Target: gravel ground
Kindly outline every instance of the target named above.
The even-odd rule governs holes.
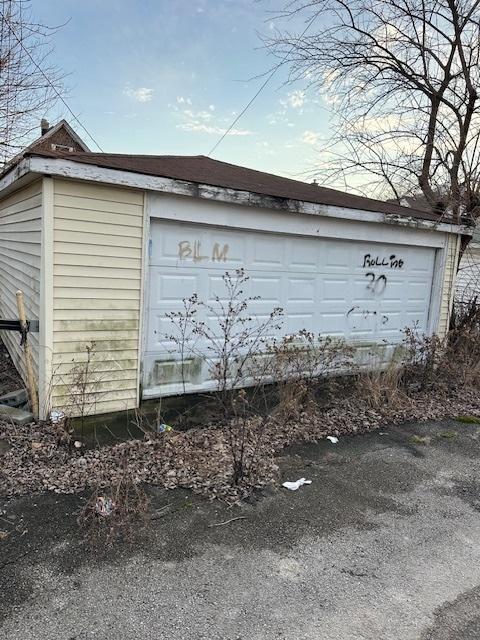
[[[453,640],[478,639],[480,632],[480,425],[449,422],[400,425],[363,436],[342,437],[336,446],[327,442],[288,448],[278,460],[282,480],[305,476],[313,481],[296,492],[270,488],[257,502],[230,507],[217,501],[209,502],[184,490],[149,489],[156,518],[132,541],[108,547],[90,547],[82,539],[75,517],[84,497],[47,494],[4,501],[1,524],[10,535],[0,545],[0,589],[3,621],[0,636],[6,640],[88,639],[257,640]],[[240,516],[245,518],[220,526],[212,526]]]

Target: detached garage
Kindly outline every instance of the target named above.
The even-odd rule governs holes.
[[[344,338],[360,347],[377,343],[394,345],[402,340],[401,329],[416,324],[421,332],[443,334],[447,329],[452,302],[460,234],[470,232],[427,213],[226,164],[205,157],[135,156],[42,149],[23,154],[4,174],[0,182],[0,318],[12,318],[16,289],[24,290],[28,319],[39,321],[39,334],[31,334],[39,386],[41,416],[46,416],[52,408],[61,409],[67,403],[68,379],[77,363],[86,358],[86,345],[95,342],[96,370],[100,372],[93,412],[99,414],[136,408],[143,399],[183,393],[183,385],[173,366],[179,355],[167,337],[170,331],[166,314],[181,309],[182,299],[194,293],[208,302],[221,294],[222,273],[243,267],[249,275],[249,295],[258,296],[252,312],[261,317],[277,306],[284,308],[283,334],[305,329]],[[187,393],[212,388],[206,367],[195,367],[186,383]],[[21,373],[22,365],[17,335],[4,333],[3,339]]]

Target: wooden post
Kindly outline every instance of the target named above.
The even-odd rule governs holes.
[[[24,356],[25,356],[26,378],[26,384],[30,402],[31,410],[35,420],[38,420],[39,414],[38,395],[36,386],[32,360],[32,355],[30,346],[28,342],[27,333],[27,322],[24,303],[23,292],[19,290],[16,294],[18,314],[22,329]]]

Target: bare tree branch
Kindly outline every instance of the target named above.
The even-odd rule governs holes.
[[[0,144],[1,156],[0,161],[4,164],[31,139],[32,132],[38,129],[40,121],[56,103],[60,92],[63,91],[61,74],[58,69],[49,64],[50,39],[56,30],[33,21],[28,0],[0,0]]]
[[[301,38],[280,27],[265,43],[275,56],[288,56],[290,82],[302,81],[334,102],[333,133],[329,151],[323,151],[322,164],[316,173],[332,184],[341,177],[350,188],[375,197],[393,197],[400,201],[403,195],[422,194],[425,205],[443,217],[479,217],[479,153],[480,119],[478,93],[480,78],[480,0],[292,0],[279,15],[279,20],[315,19],[316,30]]]

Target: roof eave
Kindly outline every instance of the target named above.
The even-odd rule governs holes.
[[[264,195],[253,192],[221,187],[123,170],[100,167],[95,165],[59,158],[46,157],[32,153],[13,167],[0,180],[0,192],[1,196],[6,185],[28,172],[78,180],[82,180],[138,189],[169,193],[176,195],[195,197],[216,201],[329,217],[395,225],[411,228],[472,235],[473,228],[446,222],[441,222],[409,216],[322,204]]]

